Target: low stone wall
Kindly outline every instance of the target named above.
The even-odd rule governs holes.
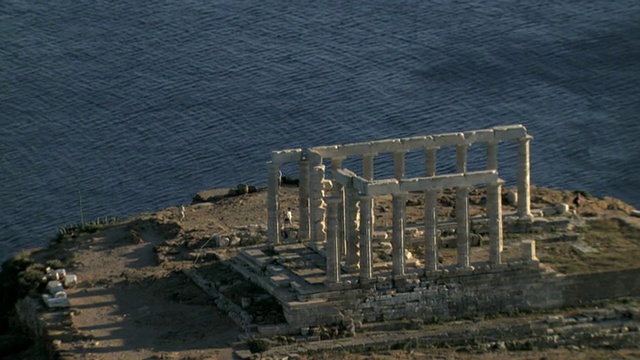
[[[636,348],[640,337],[640,309],[632,306],[616,306],[615,308],[589,309],[566,316],[558,315],[543,315],[536,319],[520,318],[501,318],[479,322],[475,321],[461,321],[437,326],[415,327],[406,321],[402,331],[375,331],[367,337],[335,339],[275,347],[262,354],[263,357],[282,358],[292,353],[303,353],[311,355],[328,351],[345,352],[382,351],[392,349],[403,349],[441,347],[464,347],[475,352],[479,351],[484,353],[503,350],[522,351],[550,348],[567,347],[573,350],[579,350],[585,345],[592,348]]]
[[[544,268],[535,262],[483,267],[472,271],[439,272],[430,276],[428,281],[419,282],[403,292],[393,290],[376,292],[374,283],[371,290],[359,289],[337,291],[326,294],[328,299],[315,299],[305,302],[291,302],[283,306],[285,317],[292,326],[302,328],[311,326],[336,324],[348,318],[363,323],[405,319],[421,319],[428,322],[488,315],[493,314],[556,308],[630,296],[640,296],[640,283],[636,280],[640,274],[640,269],[633,269],[573,275],[559,275]]]

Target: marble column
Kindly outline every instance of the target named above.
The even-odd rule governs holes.
[[[339,244],[340,242],[339,235],[339,228],[340,224],[339,219],[339,212],[342,202],[342,198],[333,196],[334,197],[327,198],[328,216],[327,231],[327,241],[325,245],[326,265],[326,284],[332,284],[340,282]]]
[[[467,144],[456,145],[456,172],[460,173],[464,173],[467,172],[467,150],[469,145]]]
[[[487,170],[497,170],[498,168],[498,163],[497,142],[492,141],[487,143],[486,146],[487,168]]]
[[[363,156],[362,162],[363,172],[363,177],[367,180],[373,180],[374,176],[374,154],[366,154],[364,155]]]
[[[431,176],[435,176],[436,172],[436,162],[437,156],[436,158],[438,147],[429,147],[425,149],[425,176],[429,177]]]
[[[458,187],[456,190],[456,210],[457,232],[457,241],[458,263],[458,267],[470,267],[469,222],[468,195],[469,189],[466,187]],[[465,173],[467,170],[467,154],[468,144],[456,145],[456,171],[459,173]]]
[[[359,213],[360,209],[359,196],[358,192],[352,187],[347,187],[345,196],[346,206],[346,241],[347,245],[346,252],[346,263],[350,273],[356,273],[360,268],[359,264],[360,258],[359,227],[360,218]]]
[[[425,213],[425,271],[435,271],[439,268],[438,257],[437,232],[438,232],[437,217],[437,190],[426,190]]]
[[[458,187],[456,190],[456,207],[455,209],[457,225],[457,245],[458,267],[470,267],[470,256],[469,233],[469,223],[468,200],[468,187]]]
[[[427,190],[425,193],[425,248],[425,271],[435,271],[439,268],[438,257],[437,233],[438,229],[437,208],[438,192],[437,190]],[[436,157],[438,148],[436,147],[425,148],[425,175],[428,177],[435,176],[436,172]]]
[[[364,195],[360,197],[361,210],[360,208],[360,280],[365,281],[373,278],[372,241],[372,211],[371,207],[372,203],[372,197],[370,196]]]
[[[530,203],[530,142],[533,138],[527,135],[527,136],[519,139],[518,160],[518,198],[517,213],[520,218],[531,218]]]
[[[299,180],[299,239],[302,241],[308,241],[310,238],[310,225],[309,202],[309,161],[304,157],[299,163],[299,171],[300,175]]]
[[[280,165],[276,163],[270,162],[268,164],[268,198],[267,202],[268,214],[268,240],[270,245],[280,244],[279,203],[278,205],[279,196],[279,171]]]
[[[393,199],[393,227],[392,250],[393,272],[394,277],[395,276],[405,275],[405,253],[404,255],[405,247],[404,243],[405,221],[406,199],[406,193],[397,193],[392,195]]]
[[[374,180],[374,158],[376,154],[370,153],[372,154],[367,154],[363,155],[363,178],[370,181]],[[375,223],[374,207],[375,209],[375,201],[373,197],[370,197],[370,203],[369,207],[371,211],[370,231],[373,235]]]
[[[342,199],[341,206],[338,210],[338,214],[339,228],[338,227],[339,234],[338,236],[341,240],[339,244],[339,255],[341,259],[346,253],[346,242],[345,244],[346,236],[345,224],[344,191],[344,187],[340,184],[334,181],[333,196],[338,196]],[[336,178],[337,170],[342,169],[344,157],[331,157],[332,180]]]
[[[404,178],[405,170],[405,156],[406,152],[404,151],[396,151],[398,152],[394,152],[394,175],[395,179],[400,180]]]
[[[315,248],[319,244],[326,242],[325,218],[326,214],[326,209],[324,201],[324,182],[325,166],[321,164],[312,167],[310,177],[310,194],[311,238],[311,246]]]
[[[487,208],[489,224],[490,252],[490,262],[493,264],[502,264],[503,240],[502,207],[501,192],[501,187],[504,181],[500,180],[496,184],[487,184]]]

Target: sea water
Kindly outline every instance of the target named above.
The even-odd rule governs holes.
[[[540,186],[585,190],[597,196],[611,195],[640,206],[636,182],[640,176],[640,148],[636,143],[640,130],[640,2],[634,0],[550,1],[377,1],[346,4],[332,1],[42,1],[4,0],[0,6],[0,261],[23,248],[46,245],[59,227],[105,216],[126,216],[189,202],[197,190],[233,186],[240,182],[266,186],[266,163],[272,150],[481,129],[504,124],[524,124],[534,139],[531,144],[531,182]],[[515,183],[516,144],[500,145],[500,174],[510,186]],[[408,175],[417,176],[423,173],[421,153],[408,153]],[[390,160],[383,155],[376,160],[376,178],[392,176]],[[441,150],[438,172],[452,171],[453,149]],[[470,149],[470,170],[483,168],[483,154],[475,146]],[[359,171],[356,159],[346,163]],[[283,169],[295,175],[294,166]]]

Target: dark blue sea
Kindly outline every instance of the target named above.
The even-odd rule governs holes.
[[[531,147],[531,182],[540,186],[585,190],[597,196],[610,195],[640,207],[640,145],[640,2],[636,0],[425,1],[417,0],[351,2],[270,0],[176,1],[2,0],[0,8],[0,260],[25,248],[46,245],[59,227],[105,216],[123,217],[191,201],[197,190],[234,186],[240,182],[266,186],[266,163],[272,150],[469,130],[522,123],[534,137]],[[515,144],[500,145],[500,174],[511,185],[515,179]],[[409,175],[422,175],[420,153],[409,154]],[[376,178],[391,176],[391,165],[383,155],[377,162]],[[482,150],[471,148],[470,168],[482,168]],[[453,151],[445,149],[439,156],[439,171],[446,172]]]

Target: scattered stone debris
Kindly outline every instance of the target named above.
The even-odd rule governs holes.
[[[73,274],[67,274],[65,269],[60,269],[52,270],[49,266],[46,270],[46,274],[42,281],[48,281],[47,284],[46,289],[48,293],[42,294],[41,298],[49,308],[68,308],[70,305],[65,288],[69,288],[75,286],[77,283],[77,276]]]

